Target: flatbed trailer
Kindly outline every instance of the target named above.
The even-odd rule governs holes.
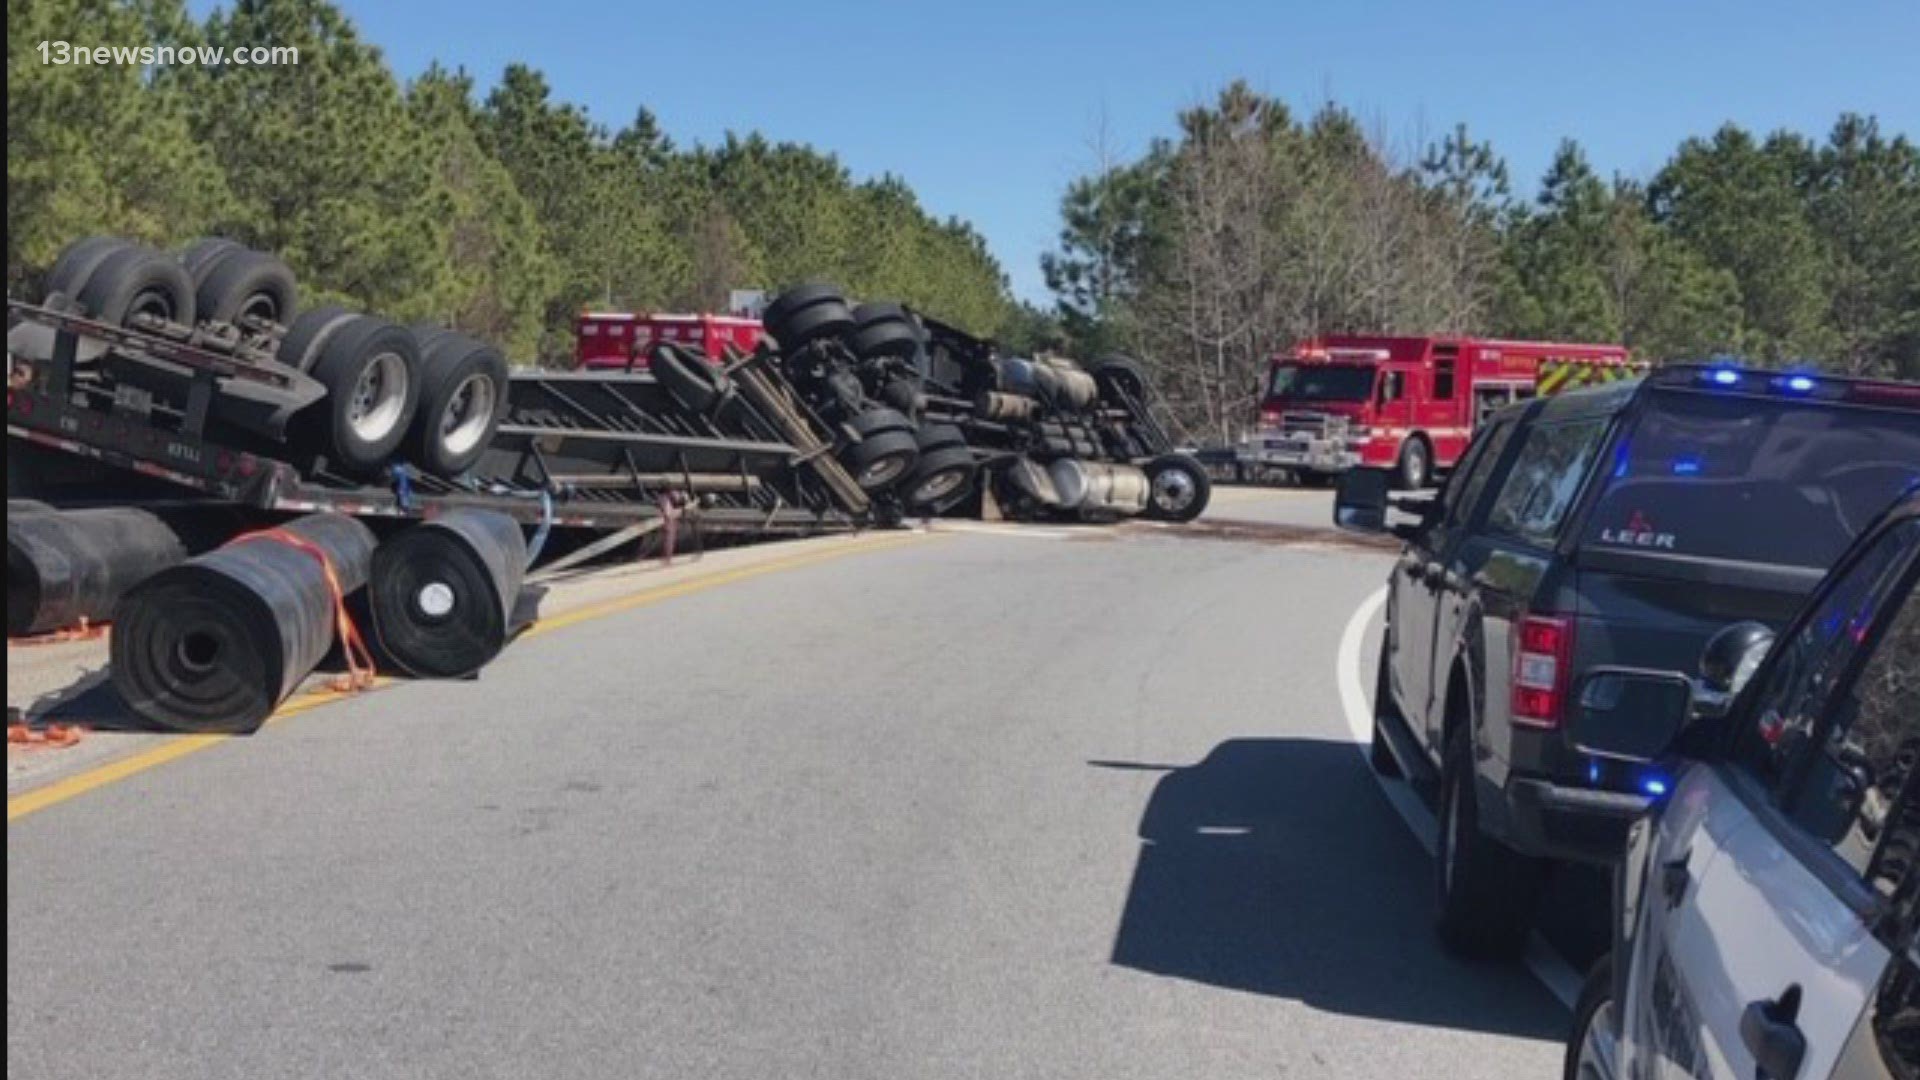
[[[9,326],[34,323],[53,332],[47,357],[9,357],[8,442],[95,465],[98,473],[160,482],[201,499],[290,514],[329,511],[376,519],[420,519],[452,507],[484,507],[532,524],[613,532],[681,518],[707,536],[793,535],[858,528],[864,522],[807,473],[807,454],[769,435],[769,425],[746,413],[729,425],[675,411],[649,375],[569,375],[534,371],[512,377],[506,418],[478,466],[457,481],[398,466],[378,480],[341,474],[316,461],[297,462],[284,448],[225,428],[217,421],[215,401],[233,381],[271,381],[273,374],[226,355],[136,328],[110,326],[67,312],[9,300]],[[191,380],[185,402],[157,402],[151,394],[90,376],[80,359],[111,353],[118,361],[157,366]]]

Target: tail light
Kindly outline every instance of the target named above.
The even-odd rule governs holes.
[[[1510,712],[1514,724],[1539,728],[1555,728],[1561,722],[1572,655],[1573,620],[1561,616],[1525,614],[1513,626],[1512,670]]]
[[[1280,423],[1282,416],[1282,411],[1275,409],[1267,409],[1261,411],[1260,416],[1261,422],[1268,425],[1276,425]]]
[[[1911,408],[1920,407],[1920,387],[1878,381],[1853,383],[1846,386],[1845,400],[1859,404]]]

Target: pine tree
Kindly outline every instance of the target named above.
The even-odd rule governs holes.
[[[443,249],[446,226],[433,195],[433,161],[419,151],[419,139],[395,80],[377,48],[360,40],[349,19],[325,0],[241,0],[230,10],[215,10],[205,27],[209,44],[231,50],[256,46],[297,47],[300,63],[168,70],[168,83],[177,84],[191,103],[192,126],[207,154],[223,168],[238,205],[227,231],[248,244],[279,253],[306,282],[309,296],[332,294],[377,311],[396,310],[440,289],[448,268],[427,254]]]
[[[195,139],[187,121],[185,96],[175,87],[158,84],[138,66],[44,64],[36,47],[41,40],[79,43],[150,42],[158,46],[192,44],[197,37],[178,0],[146,0],[93,3],[76,0],[9,0],[7,83],[7,272],[9,293],[23,292],[69,242],[91,234],[118,234],[165,245],[211,229],[229,210],[229,193],[213,154]]]
[[[1688,139],[1653,181],[1648,194],[1655,218],[1712,264],[1731,273],[1738,284],[1743,316],[1743,348],[1760,358],[1819,357],[1833,341],[1822,322],[1826,308],[1821,251],[1804,203],[1794,184],[1794,162],[1807,154],[1803,140],[1782,134],[1762,145],[1740,128],[1728,124],[1709,139]]]
[[[553,102],[544,75],[523,65],[511,65],[486,99],[478,124],[482,143],[506,168],[543,229],[545,250],[559,267],[559,286],[549,292],[542,314],[541,359],[562,364],[571,354],[573,316],[587,303],[644,310],[661,305],[674,289],[677,275],[661,271],[677,264],[667,256],[672,241],[645,193],[640,167],[628,149],[615,149],[606,132],[577,107]]]
[[[483,150],[474,131],[476,120],[471,77],[434,66],[408,88],[408,108],[419,135],[419,150],[432,162],[435,206],[445,226],[440,249],[427,254],[447,268],[435,291],[409,298],[396,313],[424,318],[502,345],[515,359],[532,359],[539,345],[544,303],[558,285],[558,269],[546,248],[539,223],[505,167]]]
[[[1885,373],[1920,379],[1920,150],[1904,136],[1884,137],[1874,119],[1850,114],[1840,117],[1824,146],[1803,161],[1801,183],[1811,220],[1825,249],[1826,323],[1837,344],[1838,360],[1849,371]]]

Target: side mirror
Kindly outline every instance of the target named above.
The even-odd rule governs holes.
[[[1693,702],[1692,683],[1680,672],[1614,667],[1594,668],[1583,682],[1568,733],[1576,749],[1595,756],[1637,762],[1654,761],[1668,750],[1688,719]]]
[[[1385,532],[1391,476],[1385,469],[1353,468],[1342,474],[1337,486],[1334,504],[1334,522],[1339,528],[1369,532]]]
[[[1702,683],[1709,690],[1731,697],[1737,695],[1754,673],[1772,646],[1775,636],[1772,630],[1764,624],[1750,620],[1731,624],[1716,632],[1704,648],[1699,664]]]

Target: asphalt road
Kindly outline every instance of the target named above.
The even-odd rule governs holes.
[[[1335,684],[1341,627],[1384,578],[1385,555],[1290,537],[1291,526],[1324,520],[1324,496],[1233,494],[1215,515],[1279,525],[1268,533],[982,529],[920,538],[691,592],[521,641],[472,684],[405,684],[333,705],[110,784],[8,826],[8,1075],[16,1077],[1008,1077],[1541,1076],[1556,1071],[1567,1013],[1526,969],[1467,965],[1442,952],[1430,931],[1429,860],[1356,751]]]

